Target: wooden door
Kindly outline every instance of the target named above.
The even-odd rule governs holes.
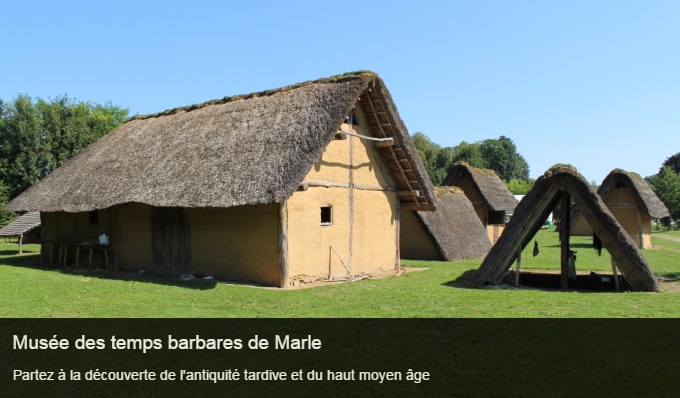
[[[190,244],[188,223],[185,208],[169,207],[171,208],[153,208],[152,213],[152,240],[153,250],[154,272],[161,274],[172,275],[178,275],[190,273]]]

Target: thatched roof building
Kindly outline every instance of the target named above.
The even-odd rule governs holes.
[[[457,162],[442,183],[443,186],[456,186],[462,189],[467,197],[471,201],[480,220],[487,230],[489,238],[492,243],[496,241],[504,229],[506,212],[514,209],[518,202],[503,182],[493,170],[475,168],[464,162]]]
[[[155,271],[165,273],[209,273],[231,278],[286,286],[295,273],[296,250],[312,244],[299,242],[287,232],[302,226],[305,219],[323,217],[318,236],[328,236],[319,258],[308,257],[328,270],[330,245],[347,266],[353,254],[362,252],[362,266],[370,268],[373,254],[364,224],[371,217],[380,217],[379,225],[385,220],[385,250],[393,251],[384,258],[398,257],[397,239],[399,209],[434,210],[436,197],[421,161],[383,81],[373,72],[358,72],[293,85],[274,90],[225,98],[148,116],[135,117],[83,151],[9,203],[7,209],[43,211],[48,240],[85,242],[102,233],[109,233],[118,266],[130,268],[144,268],[151,262]],[[266,251],[260,241],[269,239]],[[313,272],[302,266],[299,273]],[[264,252],[270,253],[267,260],[261,258]]]
[[[40,218],[40,213],[37,211],[28,212],[20,216],[10,223],[1,228],[0,229],[0,237],[4,237],[19,236],[39,227],[40,227],[41,223]]]
[[[654,192],[646,181],[639,174],[619,169],[615,169],[606,176],[598,190],[598,195],[603,198],[607,197],[609,193],[618,188],[629,188],[638,206],[643,213],[655,218],[661,218],[668,217],[670,214],[667,208]]]
[[[658,283],[649,266],[635,244],[607,208],[601,198],[575,169],[568,166],[556,165],[536,181],[534,186],[518,205],[504,233],[488,254],[479,268],[471,285],[478,288],[486,283],[495,284],[500,283],[505,273],[516,259],[519,252],[528,244],[539,229],[548,215],[565,195],[569,195],[600,239],[632,287],[637,290],[650,291],[658,291]]]
[[[20,216],[10,223],[1,228],[0,229],[0,237],[11,237],[15,236],[18,237],[19,250],[19,254],[22,254],[23,248],[24,236],[32,231],[39,232],[34,230],[38,229],[41,225],[40,213],[37,211],[32,211]]]
[[[604,179],[597,192],[609,209],[641,249],[651,247],[651,220],[663,218],[670,215],[666,207],[643,178],[637,174],[620,169],[614,169]],[[579,209],[574,209],[571,219],[571,235],[592,235],[592,230],[580,214]]]
[[[394,146],[380,151],[396,172],[403,201],[412,203],[417,208],[433,208],[434,196],[429,179],[389,93],[378,76],[370,72],[359,72],[303,83],[263,92],[226,98],[152,115],[136,117],[98,141],[13,200],[7,208],[19,211],[39,210],[45,212],[56,211],[79,212],[106,208],[124,203],[141,203],[162,207],[224,207],[280,203],[291,195],[334,137],[338,128],[358,101],[363,110],[371,118],[371,132],[377,137],[394,137]]]
[[[411,259],[453,261],[482,258],[487,254],[491,246],[484,227],[477,216],[471,203],[460,188],[454,187],[436,187],[437,203],[437,209],[433,212],[415,211],[402,213],[400,247],[402,258]]]

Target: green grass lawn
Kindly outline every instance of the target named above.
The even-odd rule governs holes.
[[[680,295],[662,284],[662,293],[599,293],[529,289],[463,289],[464,280],[476,270],[482,260],[458,262],[403,261],[404,266],[428,268],[423,271],[407,273],[401,276],[330,285],[305,289],[269,289],[212,281],[185,281],[157,278],[122,272],[117,274],[100,271],[78,271],[39,267],[37,254],[16,255],[16,244],[0,242],[0,317],[541,317],[680,317]],[[659,235],[680,238],[680,232],[660,231],[653,235],[654,248],[643,252],[655,273],[675,278],[680,275],[680,243]],[[556,232],[542,231],[536,236],[541,251],[537,257],[532,257],[533,242],[523,255],[523,269],[559,269],[559,244]],[[572,237],[572,248],[578,251],[577,270],[611,271],[608,254],[597,256],[585,237]],[[38,252],[38,245],[27,245],[24,250]]]

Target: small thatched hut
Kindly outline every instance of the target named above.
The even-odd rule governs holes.
[[[399,267],[399,223],[401,210],[434,210],[436,199],[429,179],[383,80],[372,72],[357,72],[254,94],[231,97],[130,120],[77,155],[14,200],[6,207],[15,210],[41,210],[44,241],[81,244],[96,241],[99,234],[108,234],[113,265],[126,269],[142,269],[170,275],[186,274],[205,275],[285,287],[297,280],[339,277]]]
[[[485,229],[477,216],[471,203],[460,188],[454,187],[436,187],[437,207],[435,212],[414,211],[402,213],[400,248],[402,258],[409,259],[453,261],[482,258],[487,254],[491,246]]]
[[[442,183],[443,186],[456,186],[462,189],[472,204],[480,220],[486,229],[490,242],[495,243],[505,228],[506,212],[514,209],[518,202],[503,182],[493,170],[475,168],[464,162],[457,162]]]
[[[513,216],[510,220],[504,233],[490,251],[479,268],[471,285],[480,288],[484,283],[497,284],[501,282],[505,274],[520,253],[542,226],[548,214],[554,209],[558,202],[562,200],[563,216],[569,217],[569,204],[572,200],[581,211],[582,215],[593,229],[633,289],[644,291],[658,291],[658,283],[649,266],[634,242],[608,209],[600,197],[587,182],[572,166],[556,165],[537,180],[534,186],[518,205]],[[568,228],[561,232],[563,277],[568,258],[569,238]]]
[[[36,211],[32,211],[22,215],[17,218],[10,223],[0,229],[0,237],[17,237],[18,241],[18,253],[23,255],[23,247],[24,239],[28,234],[32,234],[40,231],[37,231],[41,225],[40,217],[40,213]]]
[[[604,179],[597,192],[609,209],[640,249],[645,249],[651,247],[651,222],[653,218],[657,219],[669,216],[669,212],[664,204],[656,195],[644,179],[637,174],[620,169],[615,169]],[[583,236],[592,235],[593,231],[583,217],[580,216],[580,211],[575,208],[571,219],[571,234]]]

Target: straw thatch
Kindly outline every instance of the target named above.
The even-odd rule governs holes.
[[[456,187],[435,187],[437,198],[437,210],[433,212],[418,211],[414,213],[419,223],[430,238],[439,253],[439,259],[447,261],[457,261],[484,257],[488,252],[491,246],[484,227],[477,216],[471,203],[462,191]]]
[[[484,205],[493,211],[506,211],[514,209],[518,202],[514,196],[503,182],[493,170],[475,168],[464,162],[456,162],[453,167],[442,183],[443,186],[454,186],[461,177],[467,176],[472,183],[480,197],[482,198]]]
[[[40,227],[41,223],[40,213],[37,211],[32,211],[34,212],[29,212],[19,217],[10,223],[0,229],[0,237],[20,236],[36,228]]]
[[[382,80],[372,72],[357,72],[254,94],[227,98],[185,108],[180,108],[159,114],[134,118],[92,145],[9,203],[6,208],[14,210],[27,210],[80,212],[106,208],[119,204],[135,202],[160,207],[222,207],[280,203],[291,195],[321,155],[354,105],[359,103],[370,122],[369,130],[377,137],[393,136],[393,146],[381,152],[389,166],[394,168],[399,190],[408,194],[400,196],[402,202],[420,210],[435,208],[433,189],[408,133]]]
[[[658,282],[636,245],[610,212],[600,197],[580,174],[572,167],[557,165],[552,168],[536,181],[534,186],[518,205],[504,232],[481,264],[471,285],[480,288],[484,283],[499,284],[505,273],[516,259],[518,251],[523,249],[531,240],[560,199],[562,190],[566,190],[600,239],[632,287],[637,290],[648,291],[658,291]]]
[[[630,172],[620,169],[614,169],[604,179],[597,192],[600,197],[604,199],[615,186],[622,184],[629,188],[641,212],[648,215],[653,218],[661,218],[668,217],[670,214],[664,203],[658,197],[644,179],[636,173]],[[575,208],[571,218],[571,227],[573,227],[580,217],[580,211]]]
[[[620,169],[615,169],[606,176],[598,190],[600,197],[605,198],[612,188],[616,187],[618,183],[622,183],[627,187],[629,187],[641,211],[653,218],[661,218],[668,217],[670,213],[662,201],[658,197],[644,179],[640,175]]]

